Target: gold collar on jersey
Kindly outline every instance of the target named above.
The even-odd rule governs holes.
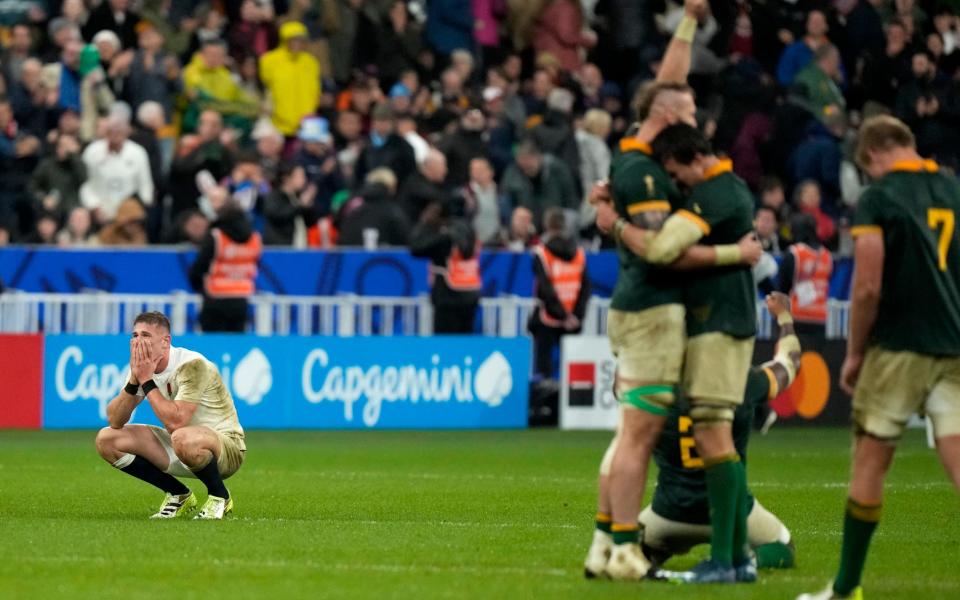
[[[620,140],[619,145],[620,151],[624,153],[634,151],[638,151],[651,156],[653,153],[652,147],[647,143],[640,140],[634,137],[625,137]]]
[[[704,181],[714,178],[724,173],[733,171],[733,162],[729,159],[720,159],[717,163],[704,172]]]
[[[919,159],[915,160],[905,160],[894,163],[891,168],[891,171],[896,172],[928,172],[933,173],[938,172],[939,166],[935,161],[927,159]]]

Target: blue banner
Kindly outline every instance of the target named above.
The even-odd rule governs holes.
[[[8,247],[0,249],[0,279],[9,287],[32,292],[53,292],[70,293],[91,289],[120,293],[165,294],[175,290],[190,290],[189,271],[195,257],[195,251],[183,249],[72,249]],[[278,294],[327,296],[348,293],[372,296],[414,296],[429,293],[427,261],[413,257],[406,251],[386,251],[368,252],[356,250],[328,251],[267,249],[262,259],[257,289]],[[509,294],[527,297],[532,296],[533,282],[531,254],[503,251],[484,251],[480,256],[485,296]],[[588,272],[597,295],[610,296],[617,276],[617,258],[613,252],[588,253]]]
[[[444,336],[419,338],[407,337],[271,337],[212,335],[175,337],[174,344],[199,352],[217,365],[234,398],[241,424],[244,428],[379,429],[461,429],[526,427],[531,349],[529,339]],[[129,338],[125,336],[58,335],[45,337],[44,360],[43,427],[48,428],[92,428],[106,426],[106,406],[128,380]],[[160,425],[147,401],[137,407],[131,422]]]

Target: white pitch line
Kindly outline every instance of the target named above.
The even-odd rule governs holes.
[[[545,575],[559,577],[572,576],[574,572],[563,569],[546,567],[540,568],[501,566],[444,565],[428,564],[344,563],[321,562],[310,559],[267,559],[261,560],[232,558],[224,559],[213,558],[209,562],[217,566],[240,567],[248,569],[265,568],[306,568],[319,571],[349,571],[399,573],[428,573],[441,574],[445,573],[462,574]],[[90,563],[111,566],[124,562],[142,564],[142,560],[120,556],[75,556],[53,556],[7,557],[8,564],[18,562],[34,562],[60,564],[71,563]],[[182,566],[183,561],[160,557],[151,557],[151,564],[164,563],[172,567]]]

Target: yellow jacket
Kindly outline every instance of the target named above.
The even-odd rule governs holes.
[[[295,135],[303,118],[314,113],[318,107],[321,89],[320,82],[320,64],[314,56],[305,51],[294,53],[288,49],[286,31],[281,30],[283,40],[278,48],[263,55],[260,59],[260,78],[270,95],[273,107],[272,122],[286,136]]]
[[[189,64],[184,68],[183,75],[184,87],[188,92],[195,91],[199,92],[210,98],[223,102],[234,102],[244,104],[255,104],[255,100],[249,97],[236,82],[227,67],[221,67],[210,69],[205,66],[198,52]]]

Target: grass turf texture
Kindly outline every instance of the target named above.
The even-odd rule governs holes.
[[[643,598],[793,598],[797,593],[821,588],[836,569],[848,466],[849,436],[845,430],[779,430],[752,443],[749,478],[757,497],[792,529],[798,546],[799,568],[789,571],[765,572],[756,586],[690,588],[649,582],[638,584],[583,580],[581,566],[592,532],[596,468],[610,434],[545,431],[473,432],[253,432],[248,435],[249,459],[236,476],[227,482],[236,500],[236,512],[224,522],[149,521],[163,494],[113,469],[94,454],[92,432],[0,432],[0,598],[437,598],[618,598],[641,593]],[[960,542],[957,496],[917,431],[903,442],[889,482],[884,514],[865,575],[867,598],[960,598],[960,578],[956,565]],[[704,545],[686,557],[670,562],[674,569],[689,566],[707,552]]]

